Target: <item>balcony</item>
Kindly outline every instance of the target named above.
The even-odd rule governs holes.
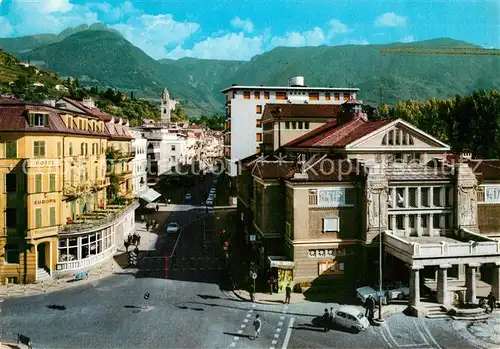
[[[137,202],[133,200],[130,200],[121,205],[107,205],[94,211],[85,213],[78,215],[75,219],[67,218],[67,223],[61,228],[60,232],[61,234],[80,233],[86,231],[98,230],[110,225],[127,213],[135,209],[139,206]]]
[[[110,182],[109,178],[107,178],[102,180],[98,180],[94,182],[93,181],[89,181],[82,183],[75,183],[68,181],[64,182],[63,190],[63,194],[67,197],[79,197],[87,193],[98,190],[103,187],[108,186]]]

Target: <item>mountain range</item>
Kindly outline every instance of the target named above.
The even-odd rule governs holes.
[[[193,116],[223,113],[224,99],[220,90],[233,84],[272,85],[285,85],[289,76],[303,75],[308,86],[360,87],[359,98],[366,103],[376,104],[381,103],[393,104],[398,99],[413,99],[444,98],[459,94],[466,94],[477,88],[491,89],[500,87],[500,56],[381,54],[380,49],[407,47],[474,47],[471,43],[445,38],[409,43],[397,43],[381,45],[353,45],[306,47],[295,48],[279,47],[254,57],[249,61],[208,60],[191,58],[155,60],[133,45],[117,32],[101,23],[67,29],[59,34],[45,34],[15,38],[0,39],[0,48],[32,64],[56,71],[60,75],[78,78],[81,85],[114,88],[133,93],[137,96],[158,100],[164,87],[168,88],[172,96],[180,101],[182,106]]]

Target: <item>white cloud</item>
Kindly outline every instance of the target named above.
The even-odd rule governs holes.
[[[400,41],[404,43],[410,43],[415,41],[415,40],[414,36],[410,35],[403,37]]]
[[[235,28],[244,30],[245,32],[252,33],[254,29],[254,25],[252,21],[250,19],[246,19],[244,20],[237,16],[231,20],[230,24]]]
[[[195,44],[192,49],[184,49],[180,44],[167,54],[167,58],[177,59],[183,57],[193,57],[205,59],[247,60],[263,51],[262,43],[263,39],[262,36],[246,37],[243,32],[239,33],[232,33],[217,37],[211,37]]]
[[[126,22],[110,26],[121,32],[126,39],[155,59],[164,58],[166,53],[165,46],[170,45],[176,45],[181,44],[195,32],[200,28],[199,24],[192,22],[179,22],[175,21],[172,15],[168,14],[152,15],[144,14],[140,16],[131,18]]]
[[[406,25],[407,18],[402,16],[400,16],[393,12],[389,12],[383,14],[376,18],[375,23],[376,26],[389,27],[395,27],[402,26]]]
[[[272,47],[285,46],[291,47],[310,46],[316,46],[326,44],[326,38],[322,28],[316,27],[311,30],[302,33],[296,32],[291,32],[287,33],[283,36],[272,37],[270,44]]]
[[[2,17],[0,17],[0,37],[6,37],[8,36],[12,33],[13,29],[13,28],[7,19],[8,18]],[[0,4],[1,4],[1,0],[0,0]]]
[[[367,45],[370,43],[365,39],[361,39],[362,38],[358,39],[346,39],[342,41],[341,45]]]
[[[335,36],[339,34],[344,34],[349,32],[350,30],[346,24],[337,19],[331,19],[328,24],[329,25],[328,38],[332,38]]]

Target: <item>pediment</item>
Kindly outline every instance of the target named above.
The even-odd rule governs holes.
[[[424,151],[428,150],[439,151],[449,151],[450,147],[436,138],[417,128],[401,119],[398,119],[378,129],[347,145],[345,149],[361,151],[373,150],[402,151]]]

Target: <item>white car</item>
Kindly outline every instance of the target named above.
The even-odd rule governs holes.
[[[213,206],[214,204],[213,199],[209,197],[206,201],[205,204],[207,206]]]
[[[171,222],[166,226],[165,231],[167,233],[178,233],[181,229],[180,225],[179,224],[175,222]]]
[[[192,199],[192,194],[191,193],[187,193],[185,196],[185,200],[187,201]]]
[[[365,330],[369,327],[369,321],[359,309],[355,307],[351,306],[343,306],[335,312],[335,316],[333,320],[334,324],[350,329],[354,332],[358,333]]]
[[[400,285],[395,285],[387,288],[386,295],[387,293],[387,298],[390,300],[398,299],[399,300],[403,300],[410,297],[410,292],[409,287],[405,286],[406,285],[398,284]]]
[[[379,293],[373,288],[369,286],[365,286],[357,289],[356,290],[357,299],[364,305],[366,300],[370,295],[374,297],[375,301],[378,302],[379,300]],[[386,304],[387,302],[387,298],[383,298],[383,303],[381,304]],[[386,293],[387,292],[383,291],[383,296],[386,297]]]

